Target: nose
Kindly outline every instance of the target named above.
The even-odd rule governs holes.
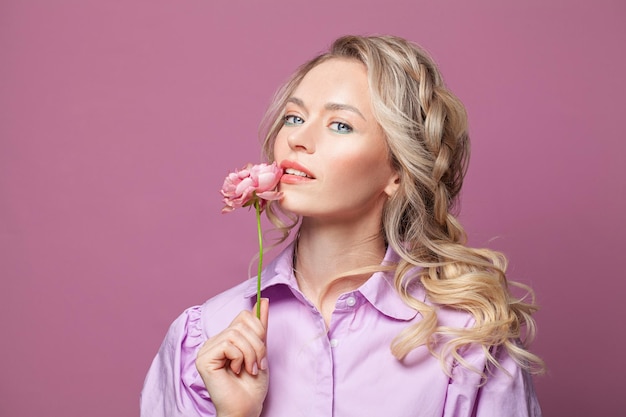
[[[307,153],[313,153],[315,150],[315,138],[314,126],[308,122],[301,125],[289,128],[287,132],[287,141],[290,148],[295,151],[303,151]]]

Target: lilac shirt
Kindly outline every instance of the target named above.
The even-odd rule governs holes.
[[[391,340],[405,327],[422,319],[421,315],[404,304],[394,289],[392,273],[377,272],[358,289],[339,297],[327,332],[322,315],[300,292],[292,272],[292,246],[288,246],[263,272],[263,296],[271,299],[267,343],[270,380],[262,415],[272,417],[388,416],[396,417],[471,416],[486,417],[541,416],[529,374],[520,370],[510,357],[503,355],[499,360],[512,376],[496,369],[481,388],[479,375],[451,362],[453,378],[449,378],[442,369],[439,361],[423,347],[416,348],[401,363],[390,352]],[[141,397],[141,417],[214,416],[215,410],[202,380],[195,367],[197,352],[208,338],[226,328],[241,310],[251,308],[255,301],[256,277],[209,300],[205,304],[188,309],[173,323],[147,375]],[[470,326],[473,318],[468,314],[448,309],[438,310],[439,324],[457,327]],[[485,359],[480,348],[471,348],[462,356],[479,370],[485,367]],[[389,249],[385,261],[396,262],[398,256]],[[419,287],[414,294],[421,300],[425,299],[424,291]]]

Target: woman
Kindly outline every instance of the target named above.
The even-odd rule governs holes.
[[[540,416],[529,373],[542,367],[541,361],[520,342],[523,327],[532,339],[534,306],[511,297],[505,275],[506,260],[498,252],[465,247],[465,233],[452,213],[464,176],[469,149],[465,108],[444,86],[435,64],[420,48],[398,37],[346,37],[336,40],[330,51],[303,65],[278,94],[268,113],[268,131],[264,145],[268,159],[278,162],[284,171],[280,186],[283,196],[278,206],[270,204],[266,213],[286,233],[295,227],[281,223],[277,210],[300,217],[295,240],[263,271],[263,296],[260,321],[253,313],[255,280],[243,283],[186,312],[174,322],[148,374],[142,395],[142,416],[499,416]]]

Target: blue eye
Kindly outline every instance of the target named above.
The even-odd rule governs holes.
[[[287,115],[283,117],[284,123],[284,125],[290,126],[299,125],[304,123],[304,119],[298,116],[294,115]]]
[[[334,130],[339,133],[346,134],[344,133],[349,133],[353,131],[353,128],[349,125],[345,123],[339,122],[334,122],[330,124],[331,129]]]

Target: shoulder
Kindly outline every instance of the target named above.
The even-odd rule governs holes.
[[[464,410],[460,415],[468,415],[486,417],[499,417],[504,415],[514,417],[541,417],[542,413],[539,405],[531,375],[517,364],[503,347],[496,349],[495,356],[499,364],[498,367],[486,362],[484,352],[480,347],[472,347],[465,353],[464,358],[470,365],[482,370],[485,374],[484,379],[479,373],[459,365],[454,368],[448,389],[446,407],[454,411]]]
[[[475,319],[473,315],[467,311],[443,306],[436,306],[436,312],[438,325],[448,327],[461,329],[462,328],[469,328],[473,327],[475,323]]]
[[[199,313],[199,323],[202,329],[203,336],[207,338],[219,332],[228,326],[232,321],[241,311],[252,309],[255,300],[254,297],[250,297],[249,290],[253,279],[249,279],[211,298],[199,306],[194,307]]]
[[[141,396],[141,416],[162,416],[215,415],[209,400],[209,395],[195,367],[195,361],[199,350],[208,338],[227,327],[241,310],[249,307],[251,300],[245,297],[245,290],[250,283],[244,282],[210,299],[201,305],[189,307],[173,321],[157,354],[147,374]]]
[[[177,318],[172,327],[182,330],[195,330],[199,331],[204,341],[227,327],[241,311],[252,309],[256,300],[256,275],[212,297],[200,305],[196,305],[187,309]],[[294,245],[289,245],[273,260],[263,270],[262,274],[263,290],[275,285],[288,282],[291,270],[291,257]],[[187,326],[181,325],[187,322]]]
[[[247,308],[251,308],[251,300],[244,296],[246,287],[250,285],[248,280],[211,298],[202,304],[192,306],[184,310],[170,325],[161,349],[174,350],[181,349],[194,352],[211,336],[227,327],[239,312]]]

